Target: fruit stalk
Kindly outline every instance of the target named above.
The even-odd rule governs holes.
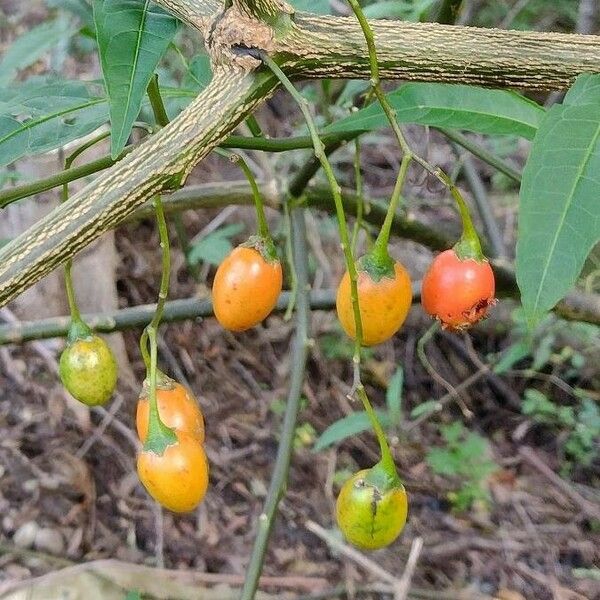
[[[308,127],[313,144],[315,156],[320,163],[325,173],[331,188],[334,200],[342,249],[345,257],[346,265],[350,278],[351,296],[356,328],[356,339],[362,339],[362,323],[359,306],[357,281],[358,275],[348,231],[341,193],[341,188],[337,181],[332,167],[325,152],[324,144],[320,138],[313,118],[311,114],[307,100],[300,95],[286,75],[279,67],[267,54],[261,53],[260,56],[265,65],[269,67],[274,74],[298,104],[302,112]],[[355,364],[360,364],[360,342],[356,344],[354,360]]]

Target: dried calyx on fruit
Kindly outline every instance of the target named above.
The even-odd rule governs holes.
[[[463,224],[463,234],[458,243],[451,249],[444,251],[434,259],[423,279],[422,286],[421,302],[425,311],[439,320],[444,328],[458,331],[466,329],[478,322],[487,315],[488,309],[495,304],[495,278],[489,262],[483,254],[480,241],[471,219],[467,205],[456,187],[448,181],[451,192],[458,205]]]

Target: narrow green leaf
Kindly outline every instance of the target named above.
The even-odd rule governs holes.
[[[541,124],[523,173],[520,202],[516,268],[521,297],[528,323],[533,326],[564,296],[574,284],[592,247],[600,240],[600,123],[600,104],[554,105]]]
[[[69,38],[77,29],[65,18],[60,18],[53,21],[39,25],[26,33],[13,42],[0,61],[0,86],[5,85],[13,79],[19,70],[26,68],[34,63],[50,49],[61,41]]]
[[[110,103],[110,116],[112,128],[111,143],[111,155],[117,157],[126,144],[133,124],[139,113],[147,87],[158,63],[169,45],[177,30],[178,21],[159,7],[152,5],[149,0],[94,0],[94,18],[103,74]]]
[[[390,380],[386,393],[386,402],[388,409],[390,420],[393,424],[398,424],[400,420],[404,377],[403,368],[399,366]]]
[[[414,407],[410,414],[411,418],[415,419],[423,415],[427,415],[437,411],[439,407],[438,401],[430,399]]]
[[[510,134],[529,138],[533,138],[544,112],[543,108],[514,92],[488,89],[459,85],[416,83],[407,83],[387,96],[396,113],[398,122],[410,123],[465,130],[488,134]],[[369,131],[388,126],[388,122],[379,104],[374,103],[325,128],[324,132],[361,131]]]
[[[511,369],[517,363],[527,357],[531,354],[531,345],[526,340],[522,340],[513,344],[504,351],[499,361],[494,365],[493,370],[495,374],[501,374]]]
[[[314,451],[317,452],[326,448],[351,436],[361,433],[370,429],[371,425],[369,418],[366,412],[360,411],[348,415],[330,425],[321,435],[317,440],[314,446]],[[390,424],[388,414],[382,411],[376,411],[378,417],[383,427],[388,427]]]

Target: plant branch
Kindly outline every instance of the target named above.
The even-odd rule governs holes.
[[[506,87],[545,90],[567,89],[581,72],[597,72],[600,61],[600,39],[596,36],[499,30],[424,23],[374,20],[369,22],[374,31],[379,59],[381,78],[468,84],[492,87]],[[370,78],[369,56],[364,52],[364,39],[361,28],[354,18],[319,16],[296,13],[294,21],[296,26],[285,36],[276,43],[275,49],[281,66],[288,74],[308,78]]]
[[[155,0],[156,4],[161,6],[179,18],[187,24],[203,32],[212,20],[223,8],[223,0]]]
[[[115,164],[128,153],[134,149],[133,145],[127,147],[116,160],[106,156],[81,166],[62,171],[46,178],[30,183],[0,191],[0,209],[20,199],[35,195],[107,169]],[[303,136],[275,139],[251,137],[232,135],[218,145],[223,148],[261,151],[275,153],[301,149],[308,149],[313,147],[310,136]],[[326,146],[353,139],[362,132],[350,132],[325,133],[321,137]]]
[[[69,316],[62,316],[33,321],[0,324],[0,345],[24,343],[40,339],[48,339],[67,336],[70,320]],[[156,304],[147,304],[120,309],[111,313],[84,314],[82,317],[91,329],[99,333],[107,333],[142,328],[149,324],[156,309]],[[166,302],[161,323],[172,323],[203,318],[209,318],[213,316],[212,302],[208,299],[193,298],[179,299]],[[310,294],[309,298],[311,310],[331,310],[335,302],[335,294],[333,290],[318,290]],[[283,313],[287,308],[290,296],[289,292],[282,292],[274,312]]]
[[[34,321],[0,324],[0,345],[19,344],[36,340],[67,336],[71,318],[64,316]],[[145,327],[150,321],[156,308],[155,303],[121,309],[112,313],[94,314],[86,314],[81,316],[91,329],[100,333],[107,333]],[[555,309],[557,315],[568,320],[582,321],[600,325],[600,302],[597,295],[580,292],[572,292]],[[166,302],[162,322],[178,322],[213,316],[212,302],[208,299],[190,298]],[[309,295],[311,310],[331,310],[335,305],[335,290],[316,290]],[[279,299],[274,312],[285,313],[290,300],[290,292],[283,292]],[[420,290],[418,284],[413,284],[413,294],[414,302],[419,302]]]
[[[263,511],[258,520],[258,528],[240,600],[252,600],[255,596],[270,534],[279,502],[283,496],[288,476],[299,408],[309,349],[309,332],[308,255],[303,208],[295,207],[290,211],[294,264],[298,282],[295,304],[296,310],[296,331],[290,359],[292,369],[285,414],[273,473]]]
[[[0,306],[6,303],[110,229],[122,221],[149,198],[163,191],[179,187],[195,165],[205,156],[275,88],[276,80],[267,74],[255,75],[237,68],[222,67],[217,69],[209,86],[171,123],[138,147],[136,151],[119,162],[72,198],[68,203],[58,207],[20,236],[0,250]]]

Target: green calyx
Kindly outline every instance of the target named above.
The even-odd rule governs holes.
[[[483,253],[480,240],[472,220],[468,206],[459,190],[446,174],[438,170],[438,175],[443,182],[449,187],[450,192],[456,203],[461,217],[463,228],[463,232],[461,238],[453,248],[460,260],[466,260],[471,259],[481,263],[487,259]]]
[[[383,459],[367,471],[368,472],[365,478],[365,482],[369,485],[375,488],[384,494],[394,489],[403,488],[403,486],[394,464]]]
[[[273,263],[280,262],[275,245],[274,244],[272,238],[265,236],[255,235],[250,237],[247,241],[241,244],[240,246],[248,248],[252,248],[259,252],[265,261],[269,263]]]
[[[474,260],[478,262],[483,262],[487,260],[482,251],[481,245],[478,237],[471,237],[463,234],[460,240],[453,247],[453,249],[460,260]]]
[[[388,255],[387,250],[381,251],[376,247],[371,251],[357,260],[357,267],[358,271],[365,271],[374,282],[379,282],[383,277],[395,278],[394,260]]]
[[[157,411],[150,410],[148,436],[143,446],[144,452],[152,452],[157,455],[162,456],[168,447],[177,443],[178,439],[174,429],[170,428],[163,423],[160,419]]]
[[[71,344],[80,339],[87,339],[92,338],[94,334],[90,327],[79,317],[71,318],[71,321],[68,332],[67,337],[69,344]]]

